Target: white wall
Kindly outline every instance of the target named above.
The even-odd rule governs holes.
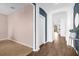
[[[51,13],[47,13],[47,40],[48,42],[52,42],[54,39],[54,28],[52,27],[53,25],[52,14]]]
[[[8,20],[6,15],[0,14],[0,39],[4,39],[8,37]]]
[[[11,38],[19,41],[25,44],[30,47],[32,47],[33,43],[33,6],[32,5],[28,5],[23,8],[15,12],[15,13],[8,16],[8,38]]]
[[[67,18],[66,29],[67,27],[66,31],[66,35],[67,45],[73,46],[73,42],[71,45],[71,40],[72,42],[71,38],[68,37],[70,37],[70,33],[69,30],[72,29],[73,29],[73,6],[68,9],[68,13],[67,15],[68,17]]]

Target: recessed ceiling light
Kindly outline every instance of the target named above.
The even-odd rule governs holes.
[[[14,9],[16,8],[12,6],[12,7],[9,8]]]

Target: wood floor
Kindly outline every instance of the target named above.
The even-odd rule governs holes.
[[[0,41],[0,56],[26,56],[24,55],[28,56],[26,55],[31,56],[78,56],[78,55],[74,49],[75,48],[70,47],[72,46],[67,46],[65,38],[61,37],[60,38],[60,39],[56,41],[56,40],[51,43],[49,42],[40,46],[40,50],[37,52],[33,52],[31,48],[27,47],[13,41],[7,40]]]
[[[51,43],[49,42],[45,44],[44,43],[41,47],[40,45],[40,50],[37,52],[32,52],[28,55],[31,56],[78,56],[78,55],[74,49],[75,48],[70,47],[72,46],[67,46],[66,41],[64,37],[60,37],[60,39]]]
[[[23,56],[27,55],[32,52],[32,49],[23,45],[20,44],[13,41],[7,40],[2,40],[4,41],[0,41],[0,56]]]

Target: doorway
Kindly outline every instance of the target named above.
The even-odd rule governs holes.
[[[44,18],[41,14],[40,16],[40,23],[38,24],[40,24],[39,28],[40,30],[39,29],[40,38],[39,36],[40,40],[40,44],[46,43],[45,42],[45,16]]]
[[[40,42],[40,45],[46,43],[47,41],[47,15],[45,11],[41,8],[39,8],[39,14],[40,18],[39,27],[39,34],[40,38],[39,36],[40,40],[39,38]]]
[[[52,15],[53,22],[54,32],[54,39],[58,39],[58,35],[62,36],[60,37],[65,37],[66,39],[66,22],[67,16],[66,12],[62,11],[63,12],[57,12]]]

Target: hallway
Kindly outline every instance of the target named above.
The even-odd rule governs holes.
[[[75,49],[70,46],[67,46],[66,42],[64,37],[59,37],[61,38],[57,41],[53,41],[52,43],[49,42],[40,46],[40,50],[37,52],[33,52],[30,54],[28,55],[31,56],[77,56],[77,54],[75,50],[73,50]]]

